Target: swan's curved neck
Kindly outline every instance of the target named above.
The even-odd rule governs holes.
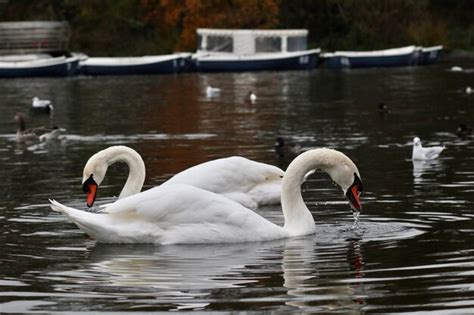
[[[301,185],[304,181],[307,173],[316,169],[324,171],[332,175],[333,169],[336,165],[336,161],[334,161],[334,155],[337,151],[329,149],[315,149],[301,154],[296,158],[293,161],[288,167],[283,178],[282,185],[281,200],[285,223],[284,228],[289,232],[291,236],[305,235],[310,234],[315,232],[315,225],[314,220],[302,197],[301,190]]]
[[[106,155],[104,158],[104,162],[107,163],[107,167],[113,164],[118,162],[122,162],[126,163],[129,169],[129,174],[126,182],[119,196],[119,199],[122,198],[139,193],[141,190],[145,180],[145,166],[143,161],[140,155],[135,151],[129,148],[121,146],[116,146],[114,149],[107,151]]]

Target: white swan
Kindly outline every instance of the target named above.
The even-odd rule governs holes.
[[[216,193],[221,194],[251,209],[255,209],[260,205],[276,204],[280,202],[281,184],[284,173],[279,167],[253,161],[242,157],[235,156],[210,161],[197,165],[177,174],[161,185],[180,184],[188,184]],[[125,162],[129,168],[129,176],[118,199],[140,193],[145,179],[145,165],[140,155],[131,148],[124,146],[112,146],[93,155],[85,165],[83,173],[83,189],[88,192],[87,202],[88,206],[93,206],[98,187],[104,179],[108,166],[117,162]]]
[[[92,213],[65,206],[54,200],[50,200],[52,209],[64,214],[83,231],[100,242],[173,244],[184,243],[218,243],[264,241],[315,233],[315,225],[312,215],[305,204],[301,192],[301,185],[307,173],[315,169],[320,169],[328,173],[333,180],[341,187],[354,211],[361,211],[359,196],[362,191],[362,184],[357,168],[349,158],[339,151],[322,148],[308,151],[295,158],[289,166],[283,179],[281,200],[285,224],[281,227],[267,220],[253,211],[225,197],[193,186],[180,184],[163,185],[119,200],[103,207],[101,213]]]
[[[437,158],[440,154],[445,148],[445,146],[438,146],[428,147],[426,148],[422,147],[421,141],[419,137],[415,137],[413,141],[412,160],[429,160]]]

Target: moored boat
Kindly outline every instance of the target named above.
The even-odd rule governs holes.
[[[416,65],[418,61],[419,52],[416,46],[412,45],[412,46],[382,50],[370,51],[338,51],[331,53],[326,53],[322,55],[325,65],[330,68],[355,68],[378,67],[395,67]]]
[[[189,67],[191,54],[189,53],[179,53],[175,54],[134,57],[91,57],[85,58],[80,62],[79,73],[87,75],[124,75],[147,74],[159,74],[184,72]]]
[[[58,77],[74,75],[78,69],[79,58],[60,56],[62,57],[41,58],[23,61],[4,61],[0,62],[0,77],[6,78],[21,77]]]
[[[441,55],[442,49],[443,51],[443,46],[441,45],[437,45],[439,46],[424,47],[420,47],[418,48],[419,52],[418,58],[419,56],[418,63],[420,65],[426,65],[433,64],[438,62]]]
[[[199,40],[199,48],[193,56],[197,70],[205,72],[238,71],[281,70],[293,70],[312,69],[316,66],[320,53],[320,49],[307,49],[307,30],[253,30],[211,29],[197,29]]]

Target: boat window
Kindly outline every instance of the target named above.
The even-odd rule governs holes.
[[[281,38],[279,37],[257,37],[256,39],[255,46],[255,50],[257,53],[268,52],[280,52],[281,50]]]
[[[287,51],[302,51],[307,49],[307,41],[306,37],[302,36],[297,36],[299,37],[294,36],[292,37],[288,37],[287,47]]]
[[[233,42],[232,37],[228,36],[208,36],[207,39],[207,45],[206,47],[202,47],[203,46],[203,42],[201,42],[201,46],[202,49],[207,51],[224,52],[233,52]]]
[[[203,36],[199,34],[197,34],[197,41],[198,49],[201,50],[205,50],[205,46],[204,48],[205,43],[203,41]]]

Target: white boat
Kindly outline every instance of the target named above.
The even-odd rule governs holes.
[[[12,62],[31,61],[41,59],[49,59],[53,57],[49,54],[43,53],[45,54],[24,54],[4,55],[0,55],[0,62]]]
[[[307,49],[307,30],[247,30],[241,29],[237,30],[227,29],[197,29],[197,33],[199,38],[199,47],[197,51],[193,56],[197,70],[206,72],[213,71],[247,71],[270,70],[287,70],[310,69],[315,68],[320,54],[320,49]]]
[[[325,64],[330,68],[356,68],[379,67],[395,67],[417,65],[419,52],[415,45],[403,47],[382,50],[368,51],[338,51],[331,53],[327,53],[321,54]]]
[[[173,73],[184,72],[190,64],[191,53],[178,53],[176,54],[163,55],[132,57],[87,57],[80,61],[79,73],[87,75],[121,75],[144,74],[152,74]]]
[[[63,57],[38,58],[22,61],[0,61],[0,77],[4,78],[21,77],[46,77],[67,76],[74,75],[76,72],[78,67],[79,59],[75,57]]]

